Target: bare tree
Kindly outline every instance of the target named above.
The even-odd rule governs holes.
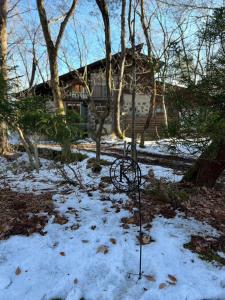
[[[202,21],[196,31],[194,42],[190,43],[189,34],[188,29],[185,33],[185,28],[179,26],[181,37],[179,44],[176,45],[175,50],[178,71],[177,73],[178,77],[187,88],[178,92],[178,96],[183,100],[180,103],[180,108],[181,120],[178,124],[176,133],[182,143],[189,147],[193,145],[198,149],[201,154],[196,161],[184,175],[182,181],[191,183],[195,185],[213,187],[220,175],[224,172],[225,166],[225,156],[224,105],[224,80],[225,76],[224,67],[225,50],[223,41],[225,36],[224,23],[225,8],[221,7],[216,9],[211,16],[206,15],[201,17]]]
[[[4,89],[4,90],[2,94],[3,98],[7,99],[7,82],[8,78],[7,63],[7,50],[8,46],[7,39],[7,3],[8,5],[7,0],[0,0],[0,71],[3,83]],[[8,145],[7,128],[5,123],[4,122],[0,124],[0,153],[4,153],[8,151],[9,147]]]
[[[40,29],[40,25],[35,26],[35,23],[33,27],[26,25],[28,24],[23,24],[23,29],[25,30],[26,37],[27,43],[23,43],[20,39],[16,45],[16,49],[20,58],[25,71],[25,74],[26,80],[28,84],[28,88],[31,90],[38,78],[38,75],[40,75],[43,82],[45,81],[43,72],[42,71],[40,66],[40,62],[43,57],[45,53],[45,51],[40,51],[39,43],[40,43],[39,37]],[[22,22],[23,23],[23,20],[21,20]]]
[[[105,41],[104,46],[106,54],[105,64],[103,66],[95,79],[95,74],[89,74],[88,66],[84,67],[83,72],[80,72],[76,70],[74,71],[76,75],[74,78],[79,79],[80,84],[83,86],[87,96],[87,100],[86,104],[88,105],[90,114],[90,119],[89,123],[90,127],[90,133],[96,144],[96,162],[99,163],[101,154],[101,138],[105,131],[105,124],[107,120],[110,116],[112,105],[112,65],[111,42],[110,24],[109,15],[109,11],[107,1],[95,1],[101,13],[104,29],[105,35],[104,33]],[[75,36],[75,41],[78,45],[80,63],[81,65],[84,58],[86,60],[87,51],[88,51],[84,32],[80,32],[82,39],[78,39],[78,33],[76,27],[74,23],[72,23]],[[105,102],[101,105],[101,109],[99,109],[99,103],[93,95],[94,90],[93,88],[99,78],[106,83],[106,97],[103,101]],[[68,70],[72,71],[72,65],[69,59],[68,49],[62,49],[59,59],[67,66]],[[73,44],[71,45],[73,50],[76,51]]]
[[[64,18],[60,25],[59,33],[58,34],[55,43],[53,42],[50,30],[49,23],[46,12],[44,4],[44,0],[36,0],[40,20],[44,36],[48,53],[50,70],[51,76],[51,85],[53,96],[54,102],[58,112],[64,114],[65,112],[61,92],[59,84],[59,76],[58,71],[57,56],[59,48],[66,26],[76,7],[77,0],[73,0],[70,9],[66,13]]]
[[[164,17],[161,16],[165,13],[156,2],[154,7],[153,2],[148,2],[148,4],[151,3],[152,7],[148,13],[146,10],[147,4],[147,0],[140,0],[140,9],[139,13],[141,25],[143,32],[147,49],[147,60],[145,72],[149,88],[149,111],[142,130],[140,140],[140,146],[144,147],[146,131],[148,130],[151,123],[154,127],[154,133],[153,137],[159,139],[160,137],[160,132],[158,127],[157,108],[159,107],[162,114],[160,118],[161,124],[166,130],[168,127],[168,118],[165,97],[167,84],[169,64],[171,58],[170,54],[171,46],[180,39],[178,28],[179,24],[174,24],[171,20],[170,29],[169,31],[165,22],[163,22]],[[157,31],[157,38],[155,35]]]
[[[104,0],[96,0],[96,4],[97,4],[101,13],[104,25],[105,36],[105,40],[106,62],[106,69],[105,74],[106,82],[107,100],[104,111],[100,113],[99,111],[98,113],[96,107],[92,98],[91,99],[91,104],[92,110],[95,115],[96,120],[98,120],[98,123],[96,129],[94,138],[96,143],[96,162],[100,162],[100,155],[101,139],[103,131],[103,127],[106,119],[110,114],[111,105],[112,91],[112,60],[111,45],[111,41],[110,24],[108,6],[106,1]]]
[[[132,116],[131,133],[132,131],[131,140],[132,140],[131,145],[131,154],[133,159],[136,160],[137,156],[136,149],[136,131],[135,126],[136,106],[136,102],[137,81],[136,72],[137,74],[136,59],[135,45],[136,39],[135,41],[136,35],[136,18],[137,8],[139,1],[140,0],[135,0],[133,4],[133,1],[131,0],[129,2],[128,19],[128,23],[130,40],[131,46],[132,66],[131,78],[132,88]]]
[[[156,71],[158,67],[158,61],[154,60],[153,57],[153,49],[151,32],[149,29],[151,21],[153,14],[150,16],[148,22],[146,18],[145,7],[144,5],[146,1],[142,0],[141,0],[140,5],[140,17],[141,23],[145,38],[146,44],[147,44],[148,58],[149,76],[149,84],[151,88],[150,102],[148,115],[143,129],[141,135],[140,142],[140,146],[144,148],[145,136],[146,131],[149,127],[150,123],[153,118],[156,123],[156,99],[157,89],[155,77]],[[158,137],[157,127],[155,125],[155,135]]]
[[[121,51],[120,55],[119,72],[119,76],[118,89],[114,102],[114,131],[117,137],[122,138],[123,138],[123,134],[121,128],[120,120],[121,112],[121,100],[123,85],[124,78],[124,74],[126,55],[126,0],[122,0],[121,15],[121,34],[120,38],[121,42]]]

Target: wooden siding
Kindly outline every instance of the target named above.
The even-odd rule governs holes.
[[[139,138],[144,127],[146,120],[147,117],[145,116],[141,117],[136,117],[135,122],[136,134]],[[130,116],[126,116],[128,117],[125,117],[122,123],[123,123],[123,129],[125,129],[125,134],[127,137],[131,137],[132,118]],[[156,124],[158,132],[162,134],[164,130],[164,117],[163,113],[157,113],[156,118]],[[154,138],[155,136],[155,120],[152,120],[150,123],[149,128],[147,129],[145,134],[146,138]],[[171,121],[175,119],[170,117],[168,121]]]

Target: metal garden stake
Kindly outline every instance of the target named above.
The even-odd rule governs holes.
[[[137,162],[132,159],[131,157],[127,156],[128,148],[124,153],[124,157],[115,160],[112,164],[110,169],[110,173],[111,181],[118,191],[127,193],[128,194],[134,194],[138,193],[138,198],[139,220],[139,242],[140,248],[139,265],[139,269],[138,278],[141,279],[142,275],[142,222],[141,203],[140,192],[141,178],[142,178],[141,174],[141,170]],[[126,143],[125,146],[126,148]]]

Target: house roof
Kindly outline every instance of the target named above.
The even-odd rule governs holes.
[[[59,76],[59,80],[61,84],[64,82],[74,79],[77,79],[79,82],[79,74],[83,74],[84,73],[86,67],[88,71],[106,67],[105,66],[106,61],[106,57],[102,59],[98,60],[87,65],[81,67],[75,70],[71,71]],[[44,91],[47,93],[51,93],[51,89],[48,81],[39,84],[35,85],[32,89],[37,94],[38,94]],[[146,60],[147,58],[146,54],[141,53],[142,47],[143,49],[143,44],[137,44],[135,48],[142,60]],[[121,52],[119,52],[112,55],[112,64],[114,67],[118,66],[119,58],[120,58]],[[126,54],[127,56],[131,56],[131,51],[132,51],[131,47],[126,49]],[[20,95],[23,94],[23,95],[32,90],[28,89],[27,89],[19,93]]]

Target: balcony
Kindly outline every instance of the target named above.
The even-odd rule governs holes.
[[[73,92],[69,92],[65,94],[64,95],[64,100],[69,101],[76,101],[83,100],[88,98],[88,94],[85,92],[75,92],[71,91]]]

